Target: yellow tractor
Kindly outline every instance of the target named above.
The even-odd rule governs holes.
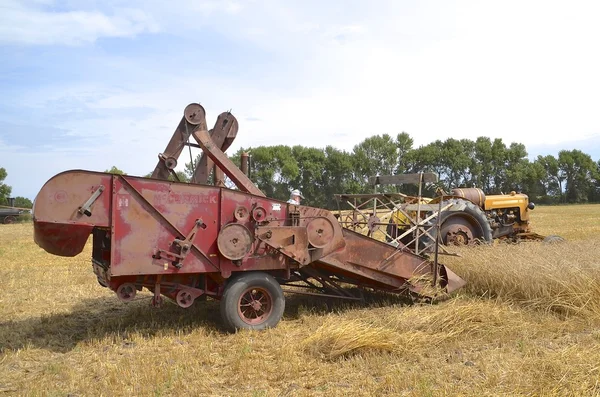
[[[542,240],[549,242],[562,241],[561,237],[553,235],[545,237],[533,232],[530,226],[530,213],[535,207],[526,194],[518,193],[513,191],[508,194],[487,196],[480,188],[458,188],[452,190],[450,194],[443,196],[442,206],[448,208],[440,214],[440,238],[442,243],[448,245],[468,245],[477,241],[490,242],[494,239],[509,239],[515,241],[519,239]],[[388,241],[402,234],[412,224],[407,216],[398,211],[391,215],[386,231],[389,236]],[[439,203],[440,198],[433,199],[422,199],[430,205]]]

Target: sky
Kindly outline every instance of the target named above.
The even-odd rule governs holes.
[[[562,149],[579,149],[600,160],[600,1],[383,1],[331,1],[137,0],[59,1],[47,0],[0,0],[0,166],[9,172],[5,182],[13,187],[13,195],[33,199],[47,179],[69,168],[102,171],[114,165],[133,176],[151,172],[181,118],[186,104],[199,101],[206,109],[209,128],[221,112],[231,110],[241,126],[230,152],[242,147],[279,144],[324,147],[328,145],[347,150],[373,134],[408,132],[418,146],[449,137],[474,139],[482,135],[525,144],[531,158],[540,154],[555,154]],[[180,158],[180,165],[189,160],[189,154]]]

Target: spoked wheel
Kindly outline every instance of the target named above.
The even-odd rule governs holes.
[[[284,313],[285,303],[283,292],[278,282],[271,276],[262,272],[250,272],[234,276],[228,282],[221,300],[221,314],[226,327],[231,330],[244,329],[251,329],[260,330],[276,326]]]
[[[12,224],[16,222],[16,218],[13,216],[6,216],[4,219],[3,223],[6,224]]]
[[[238,303],[238,313],[244,322],[250,325],[256,325],[265,321],[271,313],[273,309],[273,304],[271,295],[267,290],[260,288],[254,288],[252,287],[243,292]]]

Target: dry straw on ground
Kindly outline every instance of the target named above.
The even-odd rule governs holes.
[[[33,243],[31,225],[0,225],[0,373],[0,391],[7,395],[211,395],[220,396],[405,395],[410,396],[439,395],[600,395],[600,206],[539,207],[533,213],[536,232],[563,234],[569,241],[562,245],[550,246],[534,243],[460,249],[461,258],[445,257],[443,261],[470,283],[454,297],[436,304],[410,305],[398,298],[375,296],[365,305],[328,302],[324,300],[289,296],[284,319],[275,330],[226,334],[220,326],[218,304],[210,300],[185,310],[170,304],[157,310],[149,307],[150,294],[143,294],[130,304],[121,304],[111,292],[97,285],[89,264],[90,248],[76,258],[60,258],[45,253]]]

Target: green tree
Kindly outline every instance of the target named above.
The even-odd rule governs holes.
[[[300,189],[305,199],[302,204],[318,207],[326,206],[327,200],[325,189],[327,182],[324,176],[324,172],[326,165],[326,157],[325,152],[321,149],[306,147],[297,145],[292,148],[292,155],[298,166],[298,173],[296,177],[291,180],[290,190],[294,188]]]
[[[590,156],[578,150],[561,150],[558,157],[558,161],[560,173],[564,178],[566,183],[565,188],[565,197],[567,202],[573,203],[587,202],[591,193],[593,192],[593,182],[597,175],[597,164],[592,160]]]
[[[105,173],[109,173],[119,175],[127,175],[126,173],[115,166],[113,165],[111,168],[104,171]]]
[[[490,192],[492,186],[491,179],[493,170],[492,167],[492,162],[493,152],[491,139],[487,137],[478,137],[475,142],[474,155],[470,168],[472,173],[471,178],[472,185],[480,188],[487,193]]]
[[[531,179],[539,169],[532,168],[527,157],[527,152],[525,146],[522,144],[513,142],[505,151],[505,155],[506,161],[504,166],[505,170],[504,174],[506,178],[501,188],[505,193],[513,190],[516,191],[522,191],[527,190],[525,186],[531,183]]]
[[[252,156],[252,160],[250,172],[250,178],[260,190],[264,192],[266,196],[281,200],[288,200],[291,189],[293,189],[292,182],[298,178],[300,171],[298,164],[292,153],[292,147],[281,145],[276,146],[260,146],[251,149]]]
[[[32,208],[33,206],[33,204],[31,200],[27,198],[19,196],[17,197],[15,197],[14,207],[25,208]]]
[[[495,138],[492,144],[491,151],[491,179],[493,182],[489,189],[490,192],[499,193],[508,193],[504,190],[507,183],[506,167],[508,158],[507,148],[501,138]]]
[[[8,203],[8,199],[10,196],[12,189],[12,187],[5,184],[4,181],[5,180],[7,176],[7,172],[4,168],[0,168],[0,205],[7,205]]]
[[[358,182],[363,188],[363,192],[372,192],[372,187],[368,186],[368,178],[372,176],[381,175],[390,175],[394,174],[397,168],[398,160],[398,144],[391,136],[387,134],[380,135],[375,135],[364,140],[353,148],[354,174]],[[395,190],[395,187],[382,187],[382,190]]]
[[[364,188],[355,177],[354,172],[354,163],[352,153],[337,149],[331,146],[327,146],[324,151],[326,159],[325,165],[323,171],[323,189],[326,200],[325,204],[325,208],[336,209],[338,204],[335,198],[334,194],[356,194],[361,192]]]
[[[591,192],[589,201],[592,202],[600,202],[600,160],[598,160],[596,164],[596,171],[595,173],[594,184]]]
[[[541,163],[535,161],[525,163],[523,171],[523,177],[520,184],[520,191],[527,194],[532,202],[548,202],[546,185],[547,177],[546,171]]]
[[[459,140],[453,138],[449,138],[441,144],[441,163],[443,171],[443,178],[444,186],[449,190],[461,186],[467,186],[470,182],[470,167],[474,153],[474,142],[467,139]]]
[[[411,152],[413,152],[413,147],[414,141],[407,132],[402,132],[396,136],[397,157],[398,155],[397,167],[394,174],[400,174],[407,173],[410,167],[411,163]]]
[[[534,162],[539,165],[545,170],[540,181],[543,184],[546,198],[550,201],[556,200],[560,202],[562,198],[563,185],[564,179],[560,173],[558,160],[554,156],[550,155],[543,156],[539,155]]]

